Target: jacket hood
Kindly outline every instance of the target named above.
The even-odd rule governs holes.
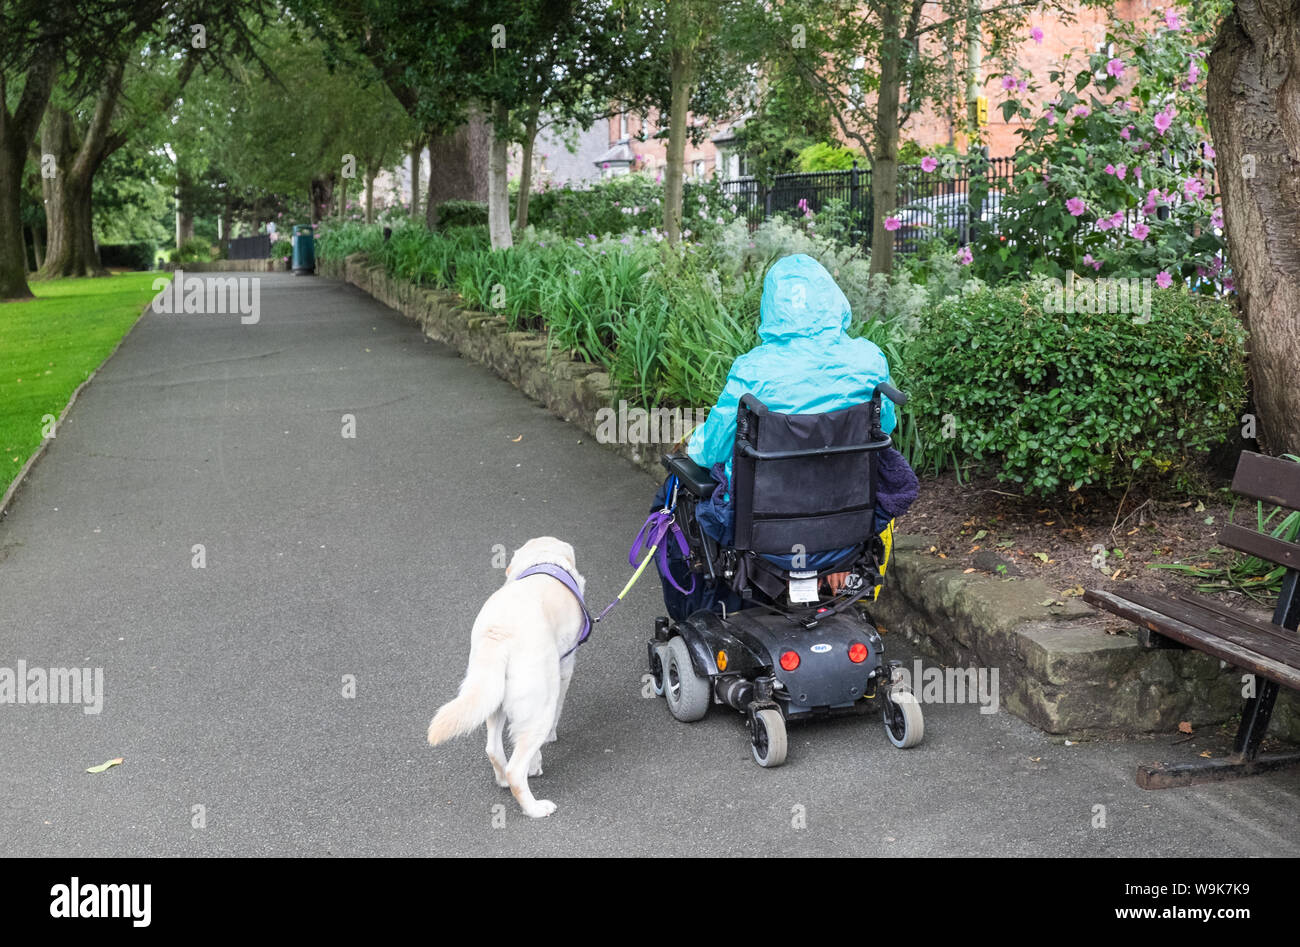
[[[783,338],[818,335],[829,331],[839,335],[847,330],[851,319],[851,307],[845,295],[822,265],[806,254],[796,254],[781,258],[771,265],[766,275],[760,306],[759,336],[765,342]]]

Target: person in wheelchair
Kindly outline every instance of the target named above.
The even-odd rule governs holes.
[[[873,451],[868,461],[862,453],[827,458],[821,483],[791,483],[779,487],[794,513],[807,497],[831,510],[864,494],[861,488],[834,482],[848,478],[875,477],[874,509],[861,516],[859,535],[844,531],[845,514],[838,516],[842,545],[808,550],[793,542],[781,552],[768,551],[723,563],[703,562],[736,542],[736,505],[733,486],[738,424],[757,427],[767,415],[781,415],[781,423],[820,438],[870,435],[883,442],[896,425],[892,386],[887,359],[873,342],[847,334],[853,316],[847,298],[824,267],[808,255],[796,254],[777,260],[766,274],[760,306],[759,345],[734,361],[719,399],[706,421],[689,436],[684,457],[654,498],[655,511],[678,499],[675,515],[691,548],[684,551],[677,542],[666,542],[667,556],[657,560],[669,617],[678,622],[699,609],[729,613],[745,607],[737,584],[761,604],[796,595],[791,577],[798,577],[802,602],[816,601],[823,586],[833,598],[842,594],[867,545],[875,539],[882,571],[892,523],[917,498],[917,478],[901,454],[889,447]],[[771,549],[779,524],[767,522],[764,546]],[[747,509],[744,531],[751,545],[756,526]],[[681,490],[682,476],[691,476],[696,491]],[[713,487],[706,497],[693,497],[703,482]],[[737,568],[744,569],[741,583],[731,582]],[[807,517],[800,526],[802,536],[810,531]]]

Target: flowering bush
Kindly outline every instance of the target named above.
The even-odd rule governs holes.
[[[1041,87],[1032,74],[1006,76],[1002,84],[1009,97],[1000,106],[1007,121],[1016,116],[1031,123],[1019,133],[1022,139],[1013,179],[1002,196],[996,227],[983,229],[974,252],[975,271],[990,281],[1036,273],[1059,278],[1066,272],[1158,278],[1161,286],[1218,278],[1223,269],[1222,217],[1213,202],[1214,154],[1204,122],[1207,39],[1218,14],[1208,6],[1187,24],[1172,6],[1152,29],[1121,21],[1112,22],[1103,46],[1114,51],[1093,53],[1086,63],[1066,61],[1048,74],[1048,88]],[[972,199],[982,200],[990,185],[983,180],[972,184]]]

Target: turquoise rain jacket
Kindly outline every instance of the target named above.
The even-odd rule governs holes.
[[[729,489],[738,404],[744,393],[751,393],[770,409],[781,413],[812,414],[841,409],[869,400],[878,384],[890,381],[888,362],[878,346],[868,340],[847,335],[852,312],[847,298],[824,267],[808,255],[798,254],[779,259],[767,271],[760,306],[759,346],[735,359],[719,399],[704,424],[693,432],[686,446],[689,457],[706,469],[723,462]],[[888,398],[882,398],[882,430],[890,434],[896,426],[895,406]]]

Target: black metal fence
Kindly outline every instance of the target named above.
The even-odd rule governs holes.
[[[970,241],[972,226],[993,225],[1003,194],[1007,193],[1015,168],[1015,157],[988,158],[978,154],[968,157],[944,156],[936,159],[932,168],[915,163],[897,166],[897,212],[899,227],[894,233],[896,252],[915,252],[921,243],[948,233],[963,247]],[[870,248],[872,232],[871,170],[858,168],[856,163],[848,170],[775,175],[769,185],[749,176],[721,182],[721,186],[752,229],[776,213],[810,217],[838,202],[847,216],[850,240]],[[972,207],[970,185],[975,180],[988,181],[980,207]]]
[[[244,260],[265,259],[270,256],[271,238],[269,234],[261,234],[233,239],[227,243],[227,260]]]

